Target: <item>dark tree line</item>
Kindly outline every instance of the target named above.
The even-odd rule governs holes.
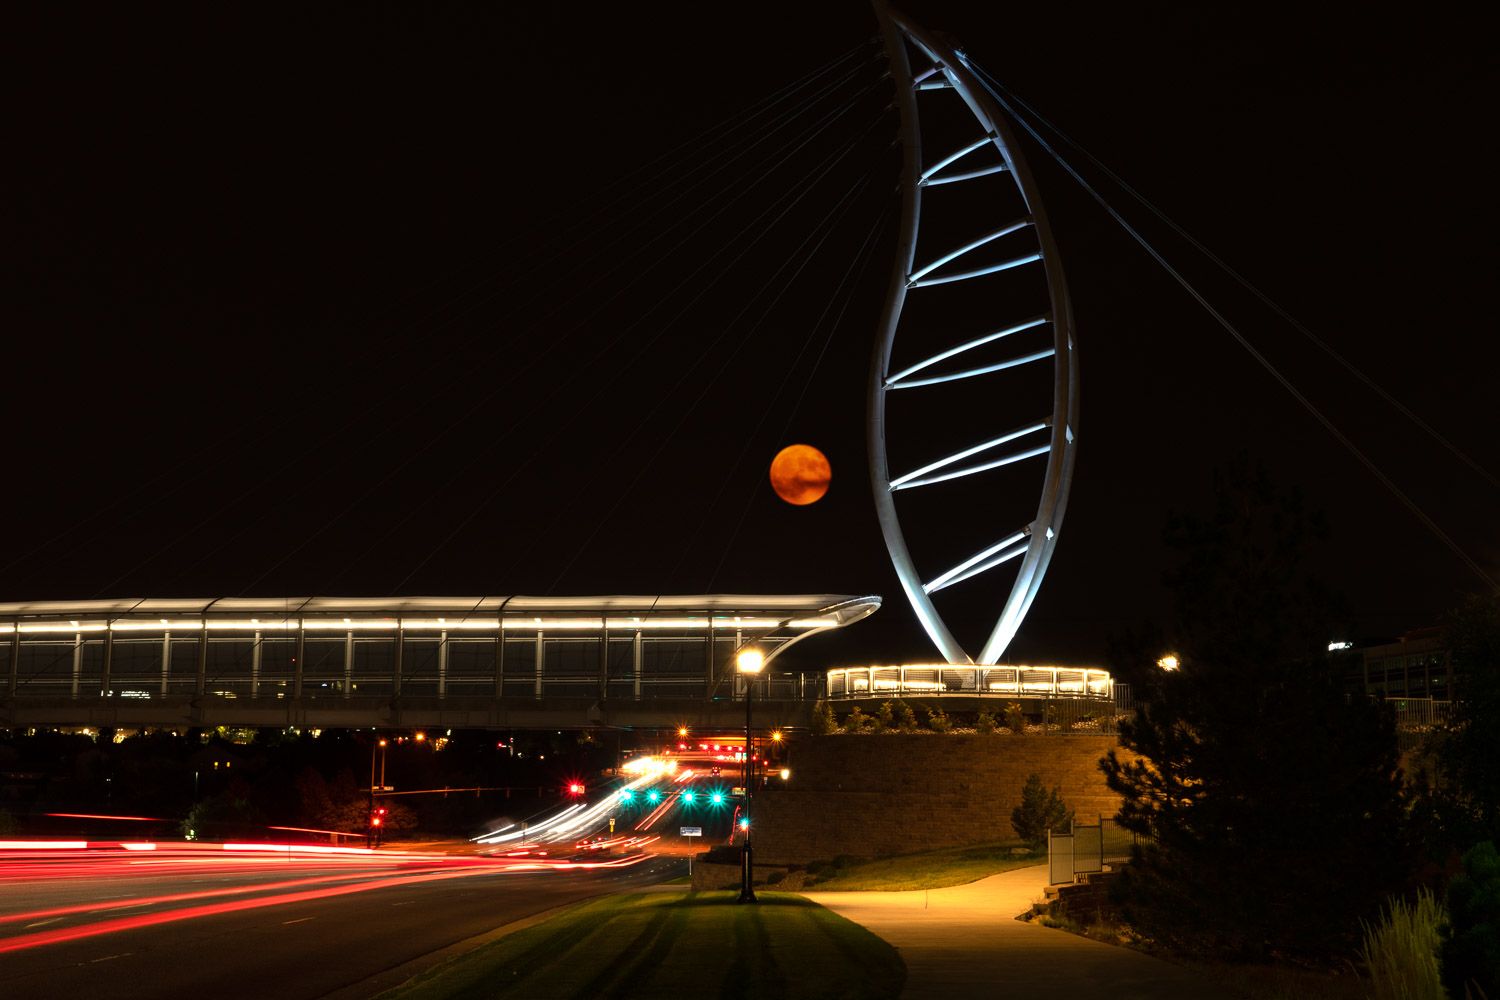
[[[1122,727],[1121,745],[1141,758],[1112,753],[1101,763],[1109,786],[1124,797],[1119,822],[1143,837],[1119,885],[1124,914],[1142,932],[1171,948],[1254,959],[1348,951],[1363,919],[1374,916],[1385,897],[1402,889],[1413,866],[1405,819],[1408,810],[1391,718],[1381,705],[1349,690],[1327,650],[1330,639],[1345,633],[1341,605],[1310,570],[1326,527],[1295,498],[1276,489],[1261,472],[1240,470],[1219,476],[1209,517],[1174,517],[1166,537],[1182,558],[1168,580],[1176,608],[1164,631],[1120,645],[1116,669],[1136,680],[1139,708]],[[1177,670],[1162,670],[1155,661],[1169,650],[1179,657]]]

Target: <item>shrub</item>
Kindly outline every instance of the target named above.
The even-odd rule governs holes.
[[[1049,792],[1044,785],[1039,774],[1032,773],[1022,788],[1021,803],[1012,812],[1011,821],[1017,835],[1035,851],[1045,846],[1048,830],[1059,830],[1072,824],[1073,813],[1066,809],[1060,795],[1060,788],[1055,787]]]
[[[237,782],[229,788],[215,796],[196,803],[180,823],[183,834],[191,839],[225,839],[243,834],[248,827],[263,825],[265,818],[248,799],[248,788]]]
[[[1500,853],[1493,842],[1484,842],[1469,850],[1463,857],[1464,871],[1450,882],[1447,898],[1450,924],[1445,930],[1442,946],[1443,979],[1453,997],[1500,997]]]
[[[815,708],[811,722],[811,731],[816,735],[830,735],[839,729],[830,704],[826,701],[820,701]]]
[[[979,735],[991,735],[995,733],[997,729],[997,723],[993,714],[986,710],[978,713],[976,717],[974,728]]]
[[[874,719],[872,730],[876,733],[886,732],[894,728],[895,719],[893,706],[889,700],[880,704]]]
[[[1392,900],[1374,926],[1365,925],[1361,958],[1370,974],[1374,1000],[1444,1000],[1445,994],[1439,971],[1438,952],[1440,943],[1439,927],[1443,920],[1442,909],[1431,892],[1423,888],[1413,904],[1400,899]]]
[[[947,733],[952,731],[952,722],[946,712],[939,706],[934,706],[927,709],[927,727],[937,733]]]
[[[895,722],[900,731],[906,733],[915,732],[918,728],[918,722],[914,711],[911,706],[903,700],[898,699],[894,704],[894,710]]]
[[[1025,732],[1025,716],[1021,704],[1017,702],[1009,702],[1004,709],[1004,716],[1006,728],[1013,734],[1020,735]]]
[[[847,733],[860,734],[868,732],[873,722],[871,718],[863,713],[859,706],[855,706],[844,720],[844,728]]]

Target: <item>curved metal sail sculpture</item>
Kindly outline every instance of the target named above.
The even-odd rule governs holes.
[[[1072,475],[1078,410],[1077,364],[1067,289],[1053,237],[1031,175],[1005,119],[958,51],[876,0],[900,110],[903,157],[901,222],[893,277],[880,322],[872,372],[868,430],[872,478],[879,521],[900,582],[925,629],[949,663],[996,663],[1011,641],[1035,597],[1057,541]],[[920,575],[898,517],[897,500],[915,490],[989,489],[997,505],[1016,496],[1015,487],[995,488],[994,469],[1035,469],[1045,455],[1039,499],[1031,520],[981,538],[982,548],[928,579]],[[977,656],[968,655],[936,608],[933,595],[1018,560],[1016,575],[988,638]],[[888,409],[893,394],[919,402],[946,428],[984,425],[983,431],[907,471],[891,475],[887,439]],[[944,393],[973,387],[979,379],[993,404],[979,407],[980,419],[943,411]],[[945,210],[954,235],[935,252],[926,248],[942,227],[924,239],[923,197],[955,200],[932,208]],[[982,310],[1001,317],[998,323],[974,330],[932,329],[948,316],[973,314],[976,294]],[[922,122],[945,114],[949,145],[924,158]],[[1050,367],[1050,409],[1046,409],[1045,386],[1035,386],[1035,409],[1024,410],[1018,380],[1035,380]],[[942,296],[967,295],[968,308],[943,309]],[[897,345],[919,349],[892,371]],[[968,198],[956,221],[952,216],[959,195]],[[1008,402],[1017,415],[1003,417]],[[1014,515],[1022,522],[1030,504]]]

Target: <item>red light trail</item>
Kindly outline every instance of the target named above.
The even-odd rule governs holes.
[[[107,918],[86,924],[0,938],[0,954],[130,930],[248,910],[299,903],[377,890],[476,876],[556,870],[560,871],[625,868],[647,860],[651,856],[640,852],[611,860],[582,862],[535,857],[513,861],[474,856],[400,855],[391,858],[371,857],[360,850],[361,858],[339,857],[340,862],[380,862],[426,868],[440,866],[444,870],[384,875],[366,870],[355,873],[261,882],[220,888],[38,909],[20,913],[0,914],[0,924],[13,924],[118,909],[166,905],[204,899],[272,893],[122,917]],[[220,853],[198,857],[197,871],[212,863],[214,874],[246,870],[237,865],[225,867],[218,863],[227,859]],[[122,868],[121,863],[103,858],[91,865],[94,875],[115,874]],[[261,847],[282,852],[276,845],[223,845],[225,850],[244,851]],[[127,868],[124,874],[144,875],[140,868]],[[320,862],[330,862],[325,847]],[[149,874],[160,875],[163,869],[154,867]]]

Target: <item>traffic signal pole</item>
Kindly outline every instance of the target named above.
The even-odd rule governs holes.
[[[758,903],[753,887],[753,863],[751,805],[754,770],[752,756],[752,713],[753,677],[745,674],[746,714],[744,764],[744,787],[745,793],[743,819],[744,825],[744,837],[742,855],[742,887],[737,903]]]

